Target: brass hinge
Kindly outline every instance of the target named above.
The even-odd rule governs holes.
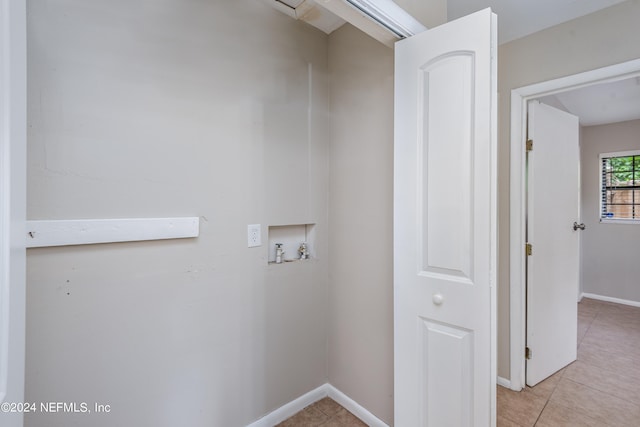
[[[526,347],[525,350],[525,357],[528,361],[529,360],[532,358],[532,352],[530,348],[528,347]]]
[[[532,151],[533,147],[533,140],[529,139],[526,142],[526,150],[527,152]]]
[[[532,245],[528,243],[525,246],[525,251],[527,256],[531,256],[532,254]]]

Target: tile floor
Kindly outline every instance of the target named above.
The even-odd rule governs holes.
[[[368,426],[332,399],[326,397],[307,407],[292,417],[277,425],[276,427],[364,427]]]
[[[598,301],[584,298],[578,305],[578,358],[574,363],[532,388],[528,387],[519,393],[498,386],[497,397],[498,427],[554,427],[573,426],[587,427],[598,426],[635,427],[640,426],[640,308]]]
[[[593,300],[584,298],[578,305],[578,360],[532,388],[528,387],[519,393],[499,386],[497,392],[497,427],[636,427],[640,426],[640,308]],[[307,407],[276,427],[340,427],[365,426],[367,425],[330,398],[325,398]]]

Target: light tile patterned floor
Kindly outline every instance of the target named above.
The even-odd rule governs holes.
[[[364,423],[336,402],[328,397],[327,397],[307,407],[292,417],[277,425],[276,427],[367,427]]]
[[[534,387],[517,393],[499,386],[497,393],[497,427],[640,427],[640,308],[593,300],[584,298],[578,305],[578,360]],[[280,424],[276,427],[341,427],[364,426],[367,425],[330,398],[324,398]]]
[[[562,427],[566,426],[587,427],[596,426],[635,427],[640,426],[640,308],[598,301],[584,298],[578,305],[578,360],[533,388],[528,387],[519,393],[498,386],[497,401],[499,427]]]

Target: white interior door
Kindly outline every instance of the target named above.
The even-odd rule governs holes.
[[[395,426],[400,427],[486,426],[495,425],[495,279],[496,255],[496,16],[487,9],[396,43],[395,76],[394,268],[395,394]]]
[[[531,101],[528,107],[529,139],[533,141],[533,149],[528,153],[527,242],[532,245],[532,254],[527,257],[527,345],[531,355],[526,364],[526,384],[533,386],[575,360],[577,355],[577,307],[579,272],[579,230],[574,230],[573,223],[579,221],[579,194],[580,188],[579,165],[579,122],[578,117],[536,101]]]

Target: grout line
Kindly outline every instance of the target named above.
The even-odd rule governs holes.
[[[588,334],[590,329],[593,324],[599,313],[596,313],[591,321],[589,322],[587,327],[579,342],[578,341],[577,349],[579,349],[584,339],[587,335]]]
[[[536,426],[540,420],[541,416],[551,401],[561,382],[564,381],[572,382],[602,393],[606,393],[607,392],[595,387],[591,384],[584,384],[578,380],[567,377],[565,380],[564,376],[566,373],[566,367],[560,375],[558,381],[547,398],[543,407],[540,411],[533,425]],[[595,304],[595,313],[587,325],[585,332],[577,346],[579,349],[583,341],[588,335],[593,324],[604,312],[603,310],[604,304]],[[587,363],[583,360],[577,359],[577,361],[601,370],[619,374],[616,370],[611,370]],[[639,407],[640,407],[639,403],[617,396],[611,396]],[[558,406],[568,409],[575,410],[575,408],[571,408],[560,403],[554,402]],[[597,422],[598,420],[588,415],[583,415]],[[605,353],[609,352],[604,349],[599,349]]]
[[[539,413],[533,425],[535,427],[540,419],[541,416],[547,406],[549,402],[549,400],[547,400],[544,405],[540,412]]]
[[[563,368],[562,372],[560,373],[559,378],[560,378],[553,388],[551,392],[547,398],[543,407],[539,413],[534,423],[534,427],[537,424],[542,414],[546,408],[556,390],[558,386],[562,380],[566,371],[566,368]]]
[[[594,421],[594,423],[603,425],[604,426],[611,426],[608,424],[601,424],[602,420],[597,419],[589,415],[582,413],[582,416]],[[576,411],[576,408],[571,407],[563,404],[561,403],[556,402],[554,403],[560,407],[567,409],[567,410]]]
[[[591,382],[578,379],[567,378],[567,381],[573,382],[573,383],[581,385],[591,390],[601,393],[609,395],[609,397],[630,403],[639,408],[640,408],[640,404],[635,400],[620,396],[612,393],[606,390],[601,389],[593,385]],[[586,365],[591,366],[597,369],[617,374],[617,372],[610,370],[608,370],[591,365],[585,363]]]

